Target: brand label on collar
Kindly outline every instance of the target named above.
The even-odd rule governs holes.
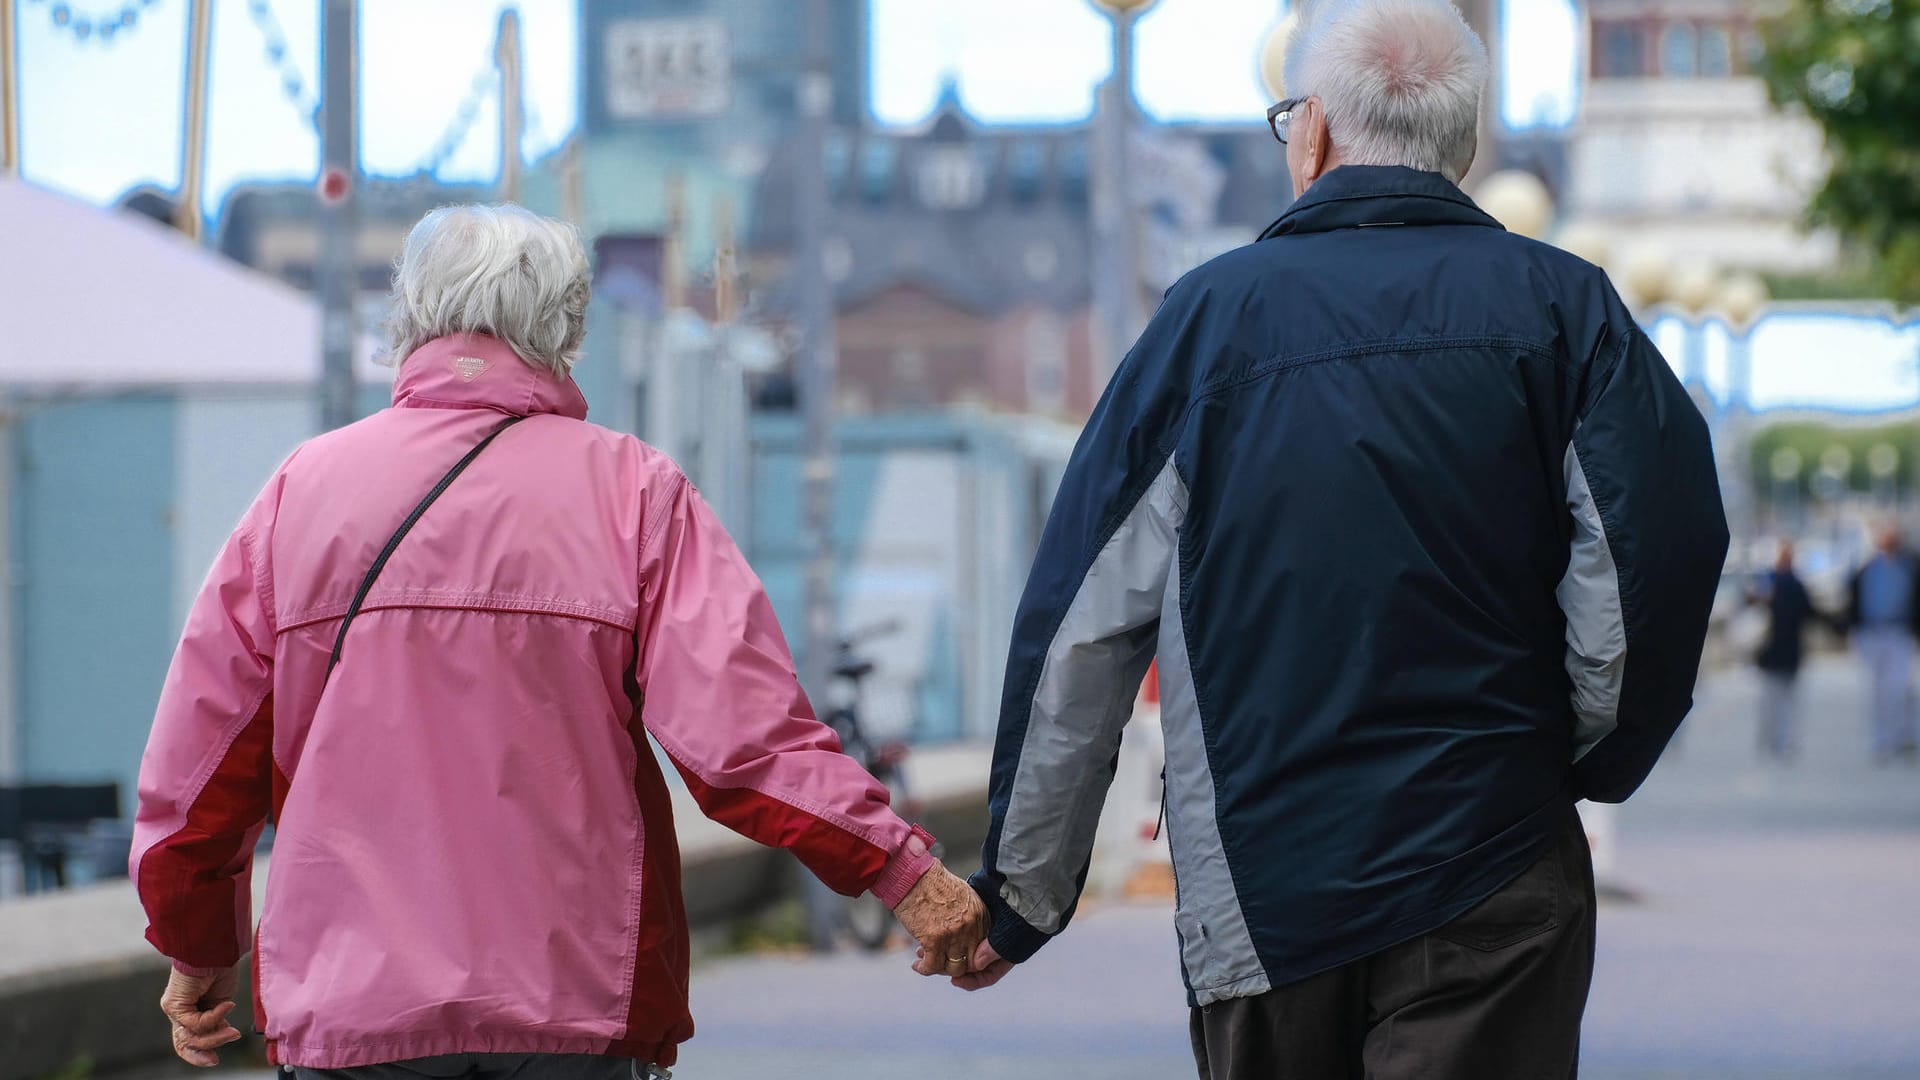
[[[481,358],[463,355],[452,358],[451,364],[456,373],[465,381],[470,382],[486,371],[489,366],[488,362]]]

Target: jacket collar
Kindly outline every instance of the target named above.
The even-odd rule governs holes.
[[[516,416],[553,414],[584,420],[588,409],[583,395],[572,378],[558,378],[525,363],[508,345],[494,337],[477,334],[456,334],[428,341],[412,352],[401,362],[394,387],[393,404],[402,408],[485,408]]]
[[[1404,167],[1347,165],[1336,167],[1317,180],[1292,206],[1260,235],[1259,240],[1285,234],[1321,232],[1372,225],[1474,225],[1502,229],[1497,221],[1478,208],[1459,188],[1439,174]]]

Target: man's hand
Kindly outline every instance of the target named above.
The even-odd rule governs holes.
[[[895,916],[921,946],[913,970],[923,975],[960,975],[970,970],[972,954],[988,933],[988,911],[971,886],[935,862],[895,909]]]
[[[240,1039],[242,1034],[226,1020],[235,1007],[233,998],[237,985],[237,974],[232,968],[211,976],[188,975],[176,970],[172,971],[168,985],[160,1001],[160,1007],[172,1025],[172,1041],[176,1054],[191,1066],[210,1067],[219,1064],[217,1048]]]
[[[1013,963],[1002,958],[989,942],[983,940],[976,948],[971,959],[971,969],[968,973],[954,976],[951,981],[954,986],[970,992],[992,986],[1014,969]]]

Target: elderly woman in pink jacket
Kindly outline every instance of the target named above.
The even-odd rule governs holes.
[[[880,897],[922,945],[921,974],[960,974],[987,925],[975,894],[932,859],[929,837],[891,812],[886,790],[844,755],[808,705],[763,587],[698,493],[671,461],[636,438],[592,425],[570,371],[581,343],[589,292],[587,261],[575,231],[512,206],[438,209],[414,228],[396,271],[392,328],[398,368],[391,409],[303,444],[275,473],[219,554],[191,613],[162,692],[141,775],[131,873],[151,922],[147,937],[175,965],[163,1003],[181,1058],[205,1066],[239,1033],[228,1024],[236,962],[252,947],[255,1015],[274,1063],[363,1077],[626,1077],[669,1065],[690,1034],[687,929],[669,790],[645,736],[658,742],[706,814],[759,842],[789,849],[834,890]],[[277,842],[256,937],[248,883],[255,838],[271,820]]]

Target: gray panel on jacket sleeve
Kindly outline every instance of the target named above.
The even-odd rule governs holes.
[[[1153,655],[1152,623],[1160,614],[1162,594],[1185,511],[1185,490],[1170,459],[1094,560],[1067,611],[1044,659],[1002,829],[996,866],[1003,876],[1002,898],[1038,931],[1056,933],[1076,893],[1076,876],[1089,854],[1123,729],[1132,712],[1136,689]]]
[[[1568,568],[1555,594],[1566,617],[1566,667],[1572,682],[1572,697],[1575,716],[1574,757],[1576,761],[1616,728],[1627,647],[1618,571],[1604,525],[1575,445],[1570,442],[1564,457],[1568,505],[1574,525]]]
[[[1169,841],[1179,890],[1175,919],[1187,981],[1199,1005],[1263,993],[1272,987],[1251,939],[1222,840],[1217,813],[1217,796],[1207,752],[1180,607],[1180,575],[1170,573],[1158,649]]]

